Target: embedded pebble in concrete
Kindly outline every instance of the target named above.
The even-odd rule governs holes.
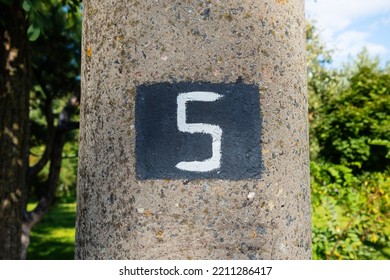
[[[309,259],[311,255],[311,223],[309,177],[305,48],[305,22],[303,14],[303,0],[190,1],[158,0],[131,1],[85,0],[83,13],[82,100],[80,138],[76,252],[77,259]],[[229,177],[224,156],[237,146],[225,144],[224,139],[237,139],[235,135],[228,136],[233,126],[213,119],[208,112],[223,111],[215,102],[185,102],[188,117],[182,122],[207,124],[215,129],[211,132],[203,132],[204,136],[177,131],[177,135],[186,135],[179,149],[183,154],[187,139],[199,139],[199,147],[176,162],[206,159],[210,153],[216,154],[209,175],[199,176],[188,171],[173,172],[170,168],[159,173],[164,175],[153,177],[153,170],[139,177],[139,157],[154,156],[152,144],[162,139],[157,137],[142,150],[142,143],[136,143],[144,128],[139,116],[142,93],[139,88],[158,84],[180,86],[191,84],[200,85],[205,93],[210,84],[214,93],[219,90],[215,85],[224,85],[221,102],[233,94],[235,85],[255,85],[257,100],[258,112],[256,116],[241,118],[257,129],[259,137],[249,148],[248,156],[261,171],[252,173],[244,171],[254,167],[251,162],[240,175]],[[161,125],[169,129],[176,125],[176,106],[171,121],[162,121]],[[166,100],[176,100],[181,92],[168,92]],[[143,163],[145,168],[156,167],[147,157]],[[165,99],[160,99],[153,106],[164,106]],[[203,115],[198,115],[202,108],[208,108]],[[190,86],[191,93],[197,88]]]

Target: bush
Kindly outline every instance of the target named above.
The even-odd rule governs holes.
[[[337,73],[333,69],[328,76],[334,81],[343,81],[336,90],[333,83],[321,88],[312,85],[316,84],[309,81],[309,90],[312,96],[318,96],[308,101],[317,104],[308,107],[314,108],[315,118],[310,118],[311,156],[311,179],[313,218],[313,259],[390,259],[389,237],[390,233],[390,202],[389,198],[390,186],[390,77],[388,69],[380,69],[378,61],[372,61],[364,51],[358,56],[354,65],[345,67]],[[309,75],[309,80],[319,78]],[[321,71],[328,71],[324,66]]]
[[[313,214],[313,259],[380,259],[389,258],[389,245],[390,200],[389,194],[390,190],[390,181],[388,175],[379,172],[362,174],[358,176],[354,176],[351,169],[342,165],[326,163],[311,162],[312,180],[311,179],[312,192]]]
[[[328,161],[350,167],[356,171],[375,171],[384,172],[390,164],[390,75],[384,71],[378,68],[378,64],[374,62],[370,64],[357,65],[357,70],[349,79],[349,87],[342,91],[337,98],[332,99],[329,103],[323,105],[321,124],[317,126],[316,136],[319,142],[321,156]]]

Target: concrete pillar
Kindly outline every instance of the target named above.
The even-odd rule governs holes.
[[[265,0],[225,1],[193,0],[93,1],[84,1],[83,21],[82,92],[78,192],[76,259],[309,259],[311,255],[311,223],[309,173],[305,51],[304,0]]]

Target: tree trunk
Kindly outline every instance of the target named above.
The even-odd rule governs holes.
[[[25,14],[22,8],[21,1],[13,1],[12,5],[0,4],[0,120],[0,241],[0,259],[19,259],[21,255],[21,239],[22,213],[25,202],[25,185],[28,149],[29,92],[30,74]]]
[[[52,144],[53,146],[51,153],[50,160],[50,169],[48,178],[45,185],[45,194],[40,200],[38,204],[33,211],[29,212],[25,212],[23,219],[22,246],[21,258],[26,260],[27,256],[27,251],[30,244],[30,236],[32,228],[42,220],[45,214],[49,211],[50,207],[54,204],[55,198],[61,166],[62,158],[62,153],[64,145],[66,141],[66,130],[58,129],[57,127],[55,134],[54,140]]]
[[[58,126],[51,130],[48,131],[54,135],[48,137],[50,143],[47,143],[47,146],[50,146],[50,154],[48,160],[50,163],[49,175],[45,184],[45,193],[34,210],[29,212],[25,211],[23,216],[22,247],[21,255],[23,260],[27,258],[27,251],[30,244],[30,234],[33,227],[41,221],[50,208],[55,202],[55,197],[61,168],[63,148],[66,142],[66,134],[71,130],[79,128],[79,123],[70,120],[72,114],[75,108],[79,106],[78,99],[74,96],[69,101],[59,116]],[[30,176],[35,176],[29,172]],[[50,117],[51,121],[53,121]]]

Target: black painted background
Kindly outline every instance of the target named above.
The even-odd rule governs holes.
[[[260,140],[261,126],[259,98],[259,88],[255,85],[249,85],[241,83],[232,84],[200,83],[186,83],[163,83],[147,85],[142,85],[137,88],[136,105],[136,171],[138,179],[186,179],[209,178],[231,179],[236,180],[240,179],[259,178],[261,173],[261,147]],[[192,91],[205,91],[214,92],[224,96],[215,102],[187,102],[187,123],[206,123],[220,126],[223,132],[221,149],[222,153],[221,168],[210,172],[192,172],[180,170],[174,166],[181,161],[202,161],[212,156],[212,135],[199,133],[192,134],[179,131],[177,127],[177,94]]]

